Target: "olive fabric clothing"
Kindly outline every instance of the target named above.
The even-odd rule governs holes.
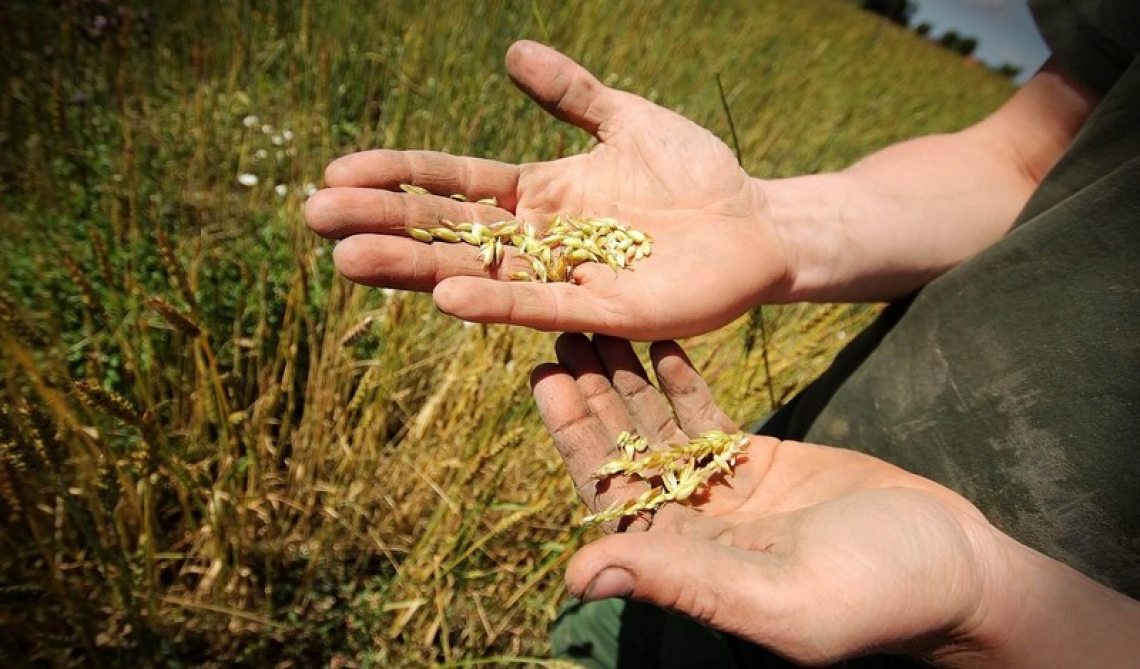
[[[773,421],[787,438],[838,445],[869,453],[948,486],[974,502],[995,525],[1016,539],[1132,597],[1140,597],[1140,163],[1140,6],[1134,2],[1032,3],[1043,34],[1062,66],[1103,98],[1062,159],[1045,178],[1005,239],[930,283],[909,300],[893,305],[837,359],[832,368]]]
[[[995,245],[938,278],[907,299],[889,306],[878,320],[841,353],[828,371],[759,429],[777,437],[841,446],[869,453],[950,487],[975,503],[995,525],[1014,538],[1134,598],[1140,598],[1140,59],[1140,4],[1132,0],[1030,0],[1031,9],[1056,61],[1102,100],[1064,156],[1042,182],[1008,234]],[[670,647],[707,647],[716,667],[783,667],[792,665],[757,647],[707,630],[703,642],[698,624],[639,603],[611,600],[585,605],[570,603],[554,628],[554,655],[595,667],[687,667],[692,653],[667,652]],[[868,657],[842,664],[848,667],[920,666],[900,658]]]

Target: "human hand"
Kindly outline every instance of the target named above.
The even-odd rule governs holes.
[[[765,199],[757,183],[741,169],[732,151],[711,133],[679,115],[632,94],[608,88],[568,57],[535,42],[518,42],[507,52],[506,69],[516,84],[550,113],[593,134],[599,141],[589,153],[547,162],[518,165],[424,151],[367,151],[337,159],[326,170],[327,187],[305,204],[308,224],[321,235],[342,240],[333,252],[337,268],[345,277],[363,284],[430,291],[441,310],[469,321],[510,323],[545,330],[599,332],[635,339],[659,339],[694,335],[723,326],[762,300],[776,301],[789,280],[786,255],[780,238],[767,219]],[[653,253],[630,270],[616,271],[603,264],[589,263],[575,267],[572,284],[505,281],[509,273],[529,267],[516,256],[509,256],[501,267],[487,271],[469,246],[436,243],[427,246],[406,237],[406,228],[436,228],[440,220],[485,222],[516,218],[531,222],[540,231],[559,213],[610,217],[653,236]],[[472,200],[495,197],[498,206],[452,201],[452,193],[466,193]],[[432,195],[401,193],[399,184],[413,184],[427,189]]]
[[[876,652],[937,656],[978,627],[1004,558],[998,534],[972,505],[952,491],[869,456],[841,449],[755,437],[732,478],[713,483],[688,506],[673,504],[581,549],[567,568],[568,590],[586,600],[625,595],[689,615],[702,623],[766,647],[799,663],[820,664]],[[674,342],[655,343],[650,350],[661,391],[651,386],[629,343],[612,338],[565,335],[557,343],[559,365],[541,365],[531,378],[537,404],[583,500],[595,511],[640,494],[648,484],[620,479],[597,482],[590,475],[617,454],[614,438],[622,431],[636,431],[653,444],[683,443],[707,430],[737,431],[732,422],[717,408],[707,386]]]

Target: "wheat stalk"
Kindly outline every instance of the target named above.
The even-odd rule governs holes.
[[[65,254],[62,259],[65,269],[78,289],[83,303],[92,314],[102,316],[104,312],[102,304],[78,262],[69,254]]]
[[[170,280],[192,310],[197,310],[197,303],[187,276],[175,253],[169,237],[164,230],[158,229],[155,234],[161,260]]]

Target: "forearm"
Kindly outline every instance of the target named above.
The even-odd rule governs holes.
[[[1006,558],[1002,568],[995,572],[988,601],[984,602],[961,644],[931,658],[938,666],[1019,668],[1048,667],[1119,667],[1133,665],[1140,656],[1140,603],[1093,581],[1076,571],[1001,535]]]
[[[771,215],[785,244],[793,272],[789,301],[866,301],[889,300],[909,293],[999,239],[1007,231],[1035,185],[977,142],[957,135],[937,135],[909,141],[881,151],[842,172],[787,179],[763,184]]]
[[[756,183],[771,218],[784,241],[791,273],[790,289],[782,301],[852,301],[889,300],[907,294],[990,245],[1007,232],[1038,183],[1065,150],[1097,102],[1089,93],[1050,64],[993,115],[962,132],[924,137],[889,147],[840,172]]]

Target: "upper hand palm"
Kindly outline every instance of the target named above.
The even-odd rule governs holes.
[[[306,206],[306,217],[316,232],[343,239],[333,255],[342,274],[364,283],[432,291],[442,310],[472,321],[510,323],[550,330],[602,332],[642,340],[694,335],[727,324],[787,280],[787,262],[781,240],[767,220],[765,198],[722,141],[687,119],[631,94],[607,88],[571,60],[536,44],[519,44],[508,57],[508,69],[518,85],[552,113],[594,134],[600,142],[589,154],[521,166],[427,152],[365,152],[334,161],[325,175],[332,188],[315,195]],[[407,227],[431,227],[441,220],[521,218],[542,229],[555,214],[609,216],[652,235],[653,253],[629,270],[616,272],[604,264],[586,263],[574,269],[574,285],[486,281],[487,273],[470,250],[442,244],[420,245],[400,236]],[[456,202],[445,196],[458,191],[476,198],[496,197],[499,207]],[[423,186],[438,196],[407,195],[397,191],[402,182]],[[505,278],[507,272],[491,271],[491,278]],[[506,270],[526,269],[525,262]]]
[[[781,245],[772,231],[758,220],[763,204],[748,175],[740,168],[728,147],[706,130],[673,113],[632,96],[597,132],[602,140],[590,153],[547,163],[524,165],[520,171],[518,217],[544,222],[559,212],[578,212],[611,217],[653,235],[653,254],[630,271],[617,273],[602,265],[582,265],[576,273],[577,283],[597,298],[598,313],[612,319],[584,329],[646,339],[685,336],[713,330],[744,312],[766,285],[778,283],[784,264]]]

